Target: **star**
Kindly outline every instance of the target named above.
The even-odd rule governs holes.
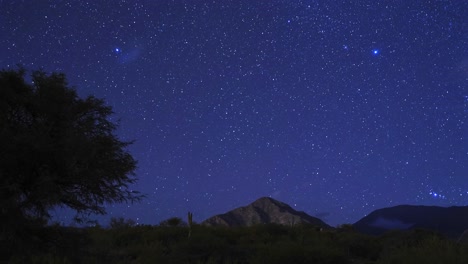
[[[373,55],[376,56],[380,54],[380,50],[378,49],[373,49],[372,52]]]

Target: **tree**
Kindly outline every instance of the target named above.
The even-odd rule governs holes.
[[[169,218],[160,222],[159,225],[159,226],[164,227],[180,227],[187,226],[187,225],[181,218],[177,217],[172,217],[170,218]]]
[[[77,219],[92,213],[105,214],[104,203],[129,202],[139,201],[142,197],[139,193],[131,190],[130,185],[136,181],[134,173],[136,162],[126,149],[132,142],[124,142],[118,139],[115,133],[117,125],[108,119],[113,113],[110,106],[106,106],[103,100],[90,96],[83,99],[79,98],[75,90],[68,86],[65,75],[60,73],[47,74],[41,71],[36,71],[31,74],[32,83],[26,82],[25,69],[0,71],[0,221],[2,234],[20,222],[37,221],[44,222],[50,218],[49,211],[55,207],[69,207],[77,212]]]
[[[117,217],[119,218],[113,217],[110,220],[109,227],[112,229],[120,229],[133,227],[137,224],[136,223],[134,220],[130,219],[126,219],[122,217]]]

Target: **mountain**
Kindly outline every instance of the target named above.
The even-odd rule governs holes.
[[[263,197],[246,206],[237,208],[226,213],[214,216],[202,222],[202,224],[209,226],[249,226],[262,223],[272,223],[284,225],[292,225],[304,223],[311,224],[325,228],[329,228],[331,227],[319,219],[311,216],[301,211],[296,211],[288,205],[284,203],[268,197]]]
[[[401,205],[398,206],[376,210],[367,216],[358,221],[353,225],[356,230],[369,234],[379,235],[389,230],[402,230],[420,228],[434,230],[453,238],[458,238],[468,227],[468,206],[458,207],[460,206],[446,207]]]

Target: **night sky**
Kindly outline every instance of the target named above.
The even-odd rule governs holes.
[[[64,72],[81,97],[94,95],[105,100],[116,111],[113,120],[120,120],[119,137],[123,140],[136,140],[129,150],[138,162],[136,175],[139,180],[132,188],[147,195],[140,204],[108,205],[108,216],[97,219],[106,225],[110,217],[126,217],[144,224],[155,224],[174,215],[185,219],[187,211],[192,211],[196,222],[247,204],[262,196],[270,196],[331,224],[352,223],[376,209],[402,204],[431,205],[468,205],[468,1],[408,1],[242,0],[162,0],[144,1],[106,0],[88,1],[0,0],[0,69],[17,69],[18,63],[30,70],[42,69],[48,72]],[[72,214],[59,211],[57,220],[67,222]]]

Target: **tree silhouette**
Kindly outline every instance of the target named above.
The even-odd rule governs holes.
[[[139,193],[131,190],[129,185],[136,181],[134,173],[136,162],[126,149],[131,142],[120,141],[114,133],[117,126],[107,118],[113,113],[111,107],[105,105],[104,101],[91,96],[81,99],[73,88],[69,88],[64,74],[55,73],[48,75],[41,71],[34,71],[31,76],[32,84],[26,82],[25,69],[0,71],[0,212],[1,234],[5,235],[8,230],[19,224],[39,220],[43,223],[50,218],[49,211],[56,206],[67,207],[77,211],[77,220],[90,213],[105,214],[103,205],[107,203],[139,201],[142,197]]]
[[[159,225],[159,226],[164,227],[179,227],[188,225],[180,218],[178,217],[172,217],[170,218],[169,218],[160,222]]]

